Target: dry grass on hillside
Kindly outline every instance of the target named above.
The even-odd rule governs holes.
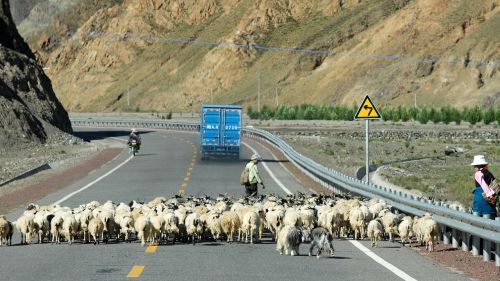
[[[165,0],[158,0],[156,6],[132,1],[104,1],[100,10],[88,0],[78,8],[78,17],[73,9],[60,16],[51,26],[30,39],[30,43],[48,67],[57,94],[68,109],[79,111],[115,111],[135,109],[146,110],[193,110],[204,102],[229,103],[256,105],[257,81],[260,76],[262,104],[274,104],[275,90],[279,93],[281,102],[293,104],[306,102],[349,105],[369,93],[381,105],[410,105],[416,95],[420,105],[498,105],[500,98],[498,92],[500,67],[499,63],[476,65],[480,61],[492,60],[498,62],[500,38],[496,29],[500,22],[500,0],[459,1],[431,0],[397,0],[343,1],[343,7],[336,1],[284,1],[280,0],[252,1],[180,1],[184,4],[178,7]],[[294,49],[332,51],[336,54],[314,54]],[[78,27],[82,37],[70,37],[65,34]],[[105,32],[102,36],[93,37],[84,34],[90,31]],[[124,96],[130,91],[131,108]],[[153,41],[140,36],[157,36]],[[274,48],[267,51],[255,45]],[[216,46],[216,42],[226,43]]]

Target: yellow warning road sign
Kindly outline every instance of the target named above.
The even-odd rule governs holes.
[[[374,104],[371,100],[369,96],[367,95],[358,110],[355,116],[355,119],[380,119],[382,118],[379,112],[376,108]]]

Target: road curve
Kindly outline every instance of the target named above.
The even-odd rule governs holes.
[[[260,244],[231,244],[206,242],[196,245],[172,245],[146,248],[137,243],[113,243],[95,246],[90,244],[54,245],[49,244],[5,247],[0,248],[0,269],[6,280],[127,280],[133,275],[142,280],[341,280],[469,280],[466,276],[437,265],[419,254],[396,243],[381,242],[379,249],[359,249],[369,245],[369,241],[360,241],[361,246],[353,244],[351,240],[335,239],[335,257],[318,259],[305,256],[296,257],[279,256],[268,237]],[[193,195],[216,195],[220,193],[243,195],[245,190],[239,185],[240,172],[254,150],[261,154],[267,167],[259,166],[266,185],[265,193],[285,193],[283,186],[291,192],[309,191],[290,176],[274,158],[270,151],[250,139],[244,140],[247,145],[242,146],[241,160],[219,160],[201,161],[198,149],[198,134],[190,132],[158,131],[143,132],[143,144],[140,154],[132,158],[125,152],[79,181],[38,201],[38,205],[56,202],[71,207],[94,200],[103,201],[108,200],[128,202],[132,200],[149,200],[157,196],[168,196],[182,192]],[[78,133],[88,138],[101,138],[112,136],[116,141],[125,142],[127,131],[115,129],[77,129]],[[8,219],[14,220],[24,211],[18,208],[7,215]],[[302,256],[308,251],[308,245],[301,245]],[[20,237],[16,234],[13,240],[15,244],[19,243]]]

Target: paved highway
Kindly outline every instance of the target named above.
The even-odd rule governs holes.
[[[232,244],[205,242],[194,246],[181,244],[153,247],[142,247],[140,243],[80,244],[66,245],[36,244],[25,246],[0,247],[0,262],[1,280],[126,280],[136,276],[138,280],[363,280],[470,280],[465,276],[440,266],[421,255],[396,243],[380,242],[379,248],[371,249],[369,241],[335,240],[335,257],[317,259],[306,256],[308,245],[302,245],[300,257],[280,256],[275,249],[275,245],[268,237],[260,244]],[[221,160],[201,161],[198,149],[198,135],[190,132],[150,131],[142,135],[144,144],[139,155],[132,158],[125,152],[110,162],[76,183],[37,202],[39,204],[49,204],[55,202],[71,207],[94,200],[102,201],[128,202],[132,200],[150,200],[157,196],[169,196],[181,192],[192,195],[216,195],[220,193],[243,195],[245,190],[239,185],[239,176],[246,160]],[[252,140],[246,139],[242,150],[242,159],[249,159],[254,150],[259,152],[266,162],[259,168],[266,184],[265,193],[285,193],[284,187],[291,192],[309,191],[290,176],[268,150]],[[99,138],[113,136],[113,141],[124,143],[126,136],[117,130],[77,129],[78,133]],[[24,211],[19,209],[7,214],[8,219],[14,220]],[[15,244],[19,243],[20,237],[16,234],[13,240]]]

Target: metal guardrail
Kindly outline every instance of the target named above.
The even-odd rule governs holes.
[[[283,140],[267,131],[251,128],[243,128],[243,134],[249,137],[262,139],[282,150],[286,156],[300,168],[320,181],[326,186],[332,190],[356,194],[368,198],[379,198],[383,199],[397,209],[405,213],[421,216],[429,212],[437,222],[447,227],[445,237],[452,236],[454,244],[460,241],[469,248],[469,238],[474,237],[480,237],[486,242],[496,243],[496,265],[500,267],[500,219],[494,220],[476,216],[450,208],[447,204],[440,201],[435,201],[417,197],[403,192],[389,189],[389,188],[361,181],[324,166],[299,153]],[[199,124],[190,122],[181,122],[158,120],[107,120],[75,118],[71,120],[74,126],[115,127],[132,127],[185,130],[199,130]],[[483,254],[485,261],[487,254]],[[456,231],[461,231],[462,236]]]

